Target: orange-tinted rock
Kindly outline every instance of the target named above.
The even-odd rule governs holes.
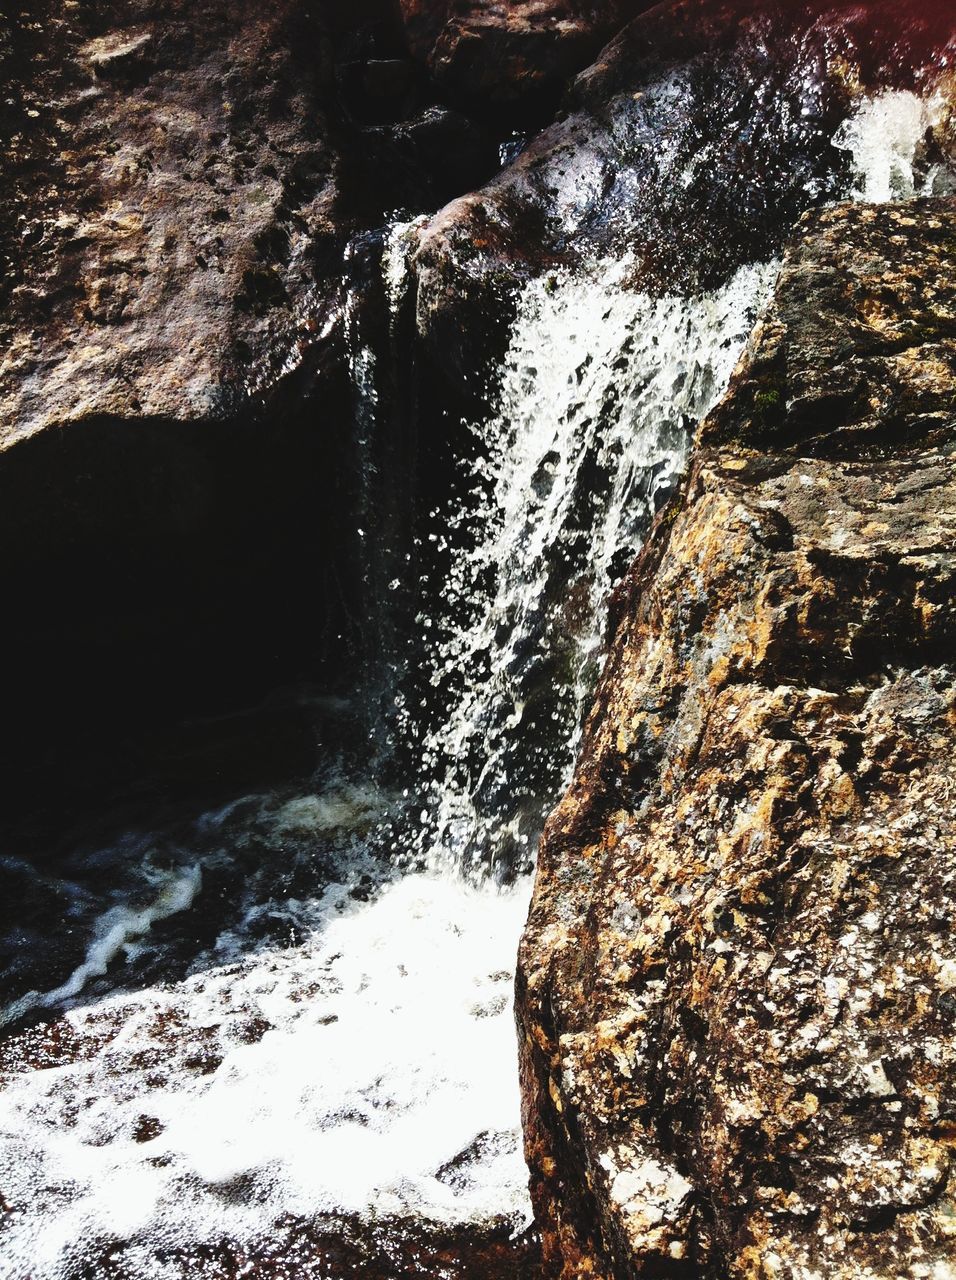
[[[805,219],[785,263],[775,296],[721,405],[705,425],[683,494],[663,516],[616,601],[616,627],[573,784],[546,828],[517,983],[527,1150],[548,1278],[663,1276],[849,1280],[950,1274],[956,1254],[954,1148],[956,1067],[956,821],[956,522],[956,200],[837,208]]]

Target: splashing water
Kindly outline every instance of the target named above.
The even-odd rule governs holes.
[[[952,105],[941,90],[923,98],[909,91],[886,91],[862,101],[853,115],[840,126],[834,138],[834,145],[850,153],[854,179],[852,195],[865,202],[879,202],[920,196],[949,194],[956,190],[956,178],[949,158],[946,135],[952,128]]]
[[[447,878],[408,875],[388,884],[367,904],[352,898],[346,878],[285,909],[296,915],[305,939],[297,946],[249,954],[243,929],[222,936],[196,973],[179,983],[113,997],[67,1014],[48,1037],[40,1029],[26,1045],[41,1069],[12,1075],[0,1097],[0,1179],[5,1203],[0,1276],[60,1280],[87,1274],[173,1278],[196,1274],[204,1249],[254,1255],[290,1222],[306,1241],[348,1216],[441,1223],[479,1222],[523,1225],[527,1216],[526,1174],[520,1152],[509,972],[499,958],[513,952],[527,903],[524,892],[488,895]],[[305,1257],[294,1275],[326,1277],[329,1271],[299,1242]]]
[[[434,638],[429,675],[440,711],[422,740],[423,773],[431,780],[424,799],[419,847],[428,865],[505,877],[529,869],[544,817],[570,776],[583,715],[596,677],[610,592],[639,549],[653,518],[683,469],[691,431],[718,399],[777,272],[777,263],[745,266],[723,287],[699,298],[653,297],[627,287],[633,264],[625,260],[534,280],[524,288],[501,374],[498,413],[477,428],[479,456],[472,502],[459,511],[438,513],[458,541],[449,579],[442,584],[443,613],[418,619]],[[853,199],[879,201],[955,191],[952,100],[940,88],[924,96],[892,90],[864,99],[836,133],[833,143],[851,154]],[[409,737],[420,727],[406,719]]]
[[[691,429],[719,397],[776,272],[776,265],[744,267],[724,288],[698,298],[652,297],[628,286],[632,263],[623,260],[534,281],[524,289],[504,364],[497,415],[480,427],[477,481],[471,506],[443,520],[457,530],[460,547],[444,590],[445,613],[419,619],[437,633],[429,681],[441,691],[439,723],[423,742],[424,771],[431,778],[425,839],[429,864],[485,871],[489,863],[505,874],[529,869],[535,839],[573,761],[578,726],[596,675],[609,593],[636,554],[657,509],[672,491],[683,467]]]
[[[135,907],[125,900],[111,906],[94,921],[91,940],[82,961],[63,984],[48,992],[28,991],[0,1010],[0,1029],[34,1009],[55,1008],[81,993],[91,980],[106,975],[110,965],[122,952],[130,956],[155,924],[188,909],[193,903],[201,884],[201,867],[197,864],[171,868],[156,868],[147,863],[141,870],[149,891],[149,900]]]
[[[446,720],[421,745],[435,807],[432,868],[402,875],[377,862],[368,840],[389,798],[337,782],[327,792],[236,805],[200,819],[190,837],[178,839],[175,867],[197,894],[235,857],[244,886],[231,918],[180,978],[83,1004],[84,986],[102,966],[88,966],[35,1003],[68,1005],[61,1021],[9,1041],[17,1070],[0,1096],[0,1182],[7,1205],[4,1280],[71,1280],[108,1255],[118,1276],[186,1276],[203,1250],[253,1250],[291,1221],[309,1234],[330,1220],[526,1226],[529,1209],[521,1147],[511,997],[516,947],[531,887],[526,875],[510,890],[448,872],[468,845],[482,858],[496,827],[506,827],[530,862],[530,843],[571,759],[573,729],[596,666],[607,591],[634,553],[683,464],[689,429],[720,393],[773,275],[773,267],[747,268],[715,294],[691,300],[648,297],[629,288],[627,262],[534,282],[524,292],[502,376],[498,413],[482,429],[474,498],[456,522],[467,549],[457,553],[430,673],[446,700]],[[146,936],[172,904],[161,894],[141,917],[94,921],[92,935],[148,949]],[[491,782],[518,795],[516,808],[489,802]],[[326,1274],[313,1258],[297,1275]]]

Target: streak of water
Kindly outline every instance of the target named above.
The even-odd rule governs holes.
[[[609,592],[634,558],[660,504],[672,492],[684,463],[691,430],[720,395],[775,274],[775,265],[745,266],[724,288],[698,298],[651,297],[630,284],[631,262],[603,262],[583,273],[546,276],[524,288],[502,372],[498,412],[478,429],[478,460],[472,501],[462,510],[441,515],[457,544],[449,580],[433,595],[442,605],[419,619],[432,641],[429,679],[439,693],[440,715],[422,744],[423,772],[429,779],[426,841],[430,864],[482,871],[490,862],[506,873],[529,868],[536,836],[574,758],[579,724],[597,673]]]

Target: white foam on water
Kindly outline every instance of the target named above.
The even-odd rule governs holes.
[[[854,178],[854,195],[864,202],[885,202],[890,200],[952,193],[956,188],[947,133],[952,127],[952,104],[941,90],[922,96],[909,91],[888,91],[862,99],[852,115],[840,127],[833,138],[835,146],[850,153]]]
[[[0,1186],[7,1204],[2,1273],[7,1280],[65,1280],[112,1240],[139,1243],[148,1252],[266,1239],[280,1215],[354,1214],[373,1219],[412,1217],[449,1224],[508,1220],[518,1229],[528,1221],[526,1173],[521,1155],[511,992],[514,957],[530,889],[527,881],[506,893],[424,873],[397,879],[366,904],[352,900],[345,884],[331,886],[312,903],[313,931],[297,948],[267,950],[160,989],[116,997],[65,1015],[82,1059],[13,1077],[0,1095]]]
[[[283,801],[269,816],[270,835],[278,839],[291,835],[326,836],[346,831],[353,832],[367,831],[381,815],[385,798],[379,790],[369,784],[341,783],[320,791],[302,794]]]

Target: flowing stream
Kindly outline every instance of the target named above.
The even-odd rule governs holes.
[[[235,1275],[258,1248],[299,1249],[290,1276],[325,1275],[302,1242],[318,1222],[497,1224],[519,1233],[530,1214],[521,1152],[511,995],[515,949],[527,906],[536,837],[572,766],[582,716],[599,667],[606,601],[681,473],[692,428],[720,395],[775,276],[776,264],[746,266],[716,292],[696,298],[650,297],[629,285],[631,263],[623,259],[537,279],[524,288],[498,384],[497,411],[474,428],[475,450],[459,507],[434,513],[434,534],[451,542],[451,573],[420,612],[424,676],[435,712],[420,720],[408,692],[395,692],[396,724],[418,772],[393,794],[373,777],[330,763],[309,792],[249,796],[169,830],[129,832],[113,847],[88,851],[48,889],[70,903],[64,927],[86,938],[83,961],[45,988],[18,992],[0,1017],[8,1024],[42,1010],[60,1015],[0,1043],[0,1278],[54,1280],[100,1275],[167,1278],[202,1274],[212,1258],[228,1255]],[[868,104],[840,139],[856,156],[862,197],[915,191],[912,158],[929,105],[899,94]],[[373,357],[354,337],[353,372],[362,394]],[[403,287],[400,253],[390,252],[385,263],[392,297]],[[214,899],[218,910],[205,932],[188,923]],[[108,889],[89,889],[90,867],[109,870]],[[361,430],[371,432],[373,404],[365,400]]]

